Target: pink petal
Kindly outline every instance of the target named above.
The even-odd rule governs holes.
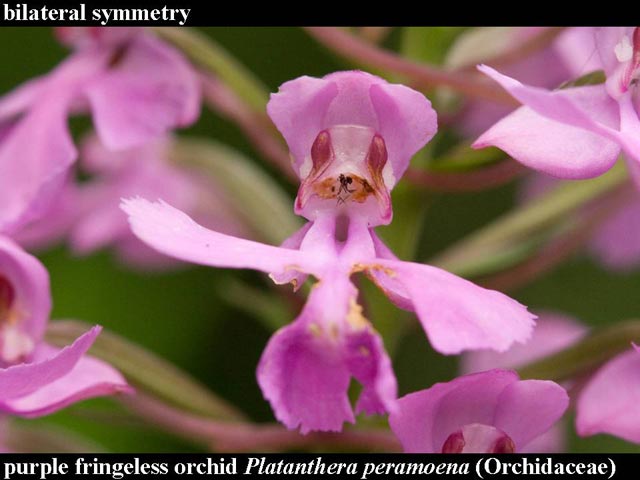
[[[61,190],[40,218],[33,222],[26,225],[13,234],[13,238],[21,245],[25,248],[31,251],[36,250],[43,250],[61,242],[67,235],[80,212],[77,184],[74,179],[67,177],[67,180]]]
[[[629,350],[615,357],[597,371],[579,395],[576,407],[576,430],[580,436],[589,436],[601,433],[606,433],[620,437],[631,442],[640,443],[640,410],[638,406],[640,402],[640,356],[637,350]]]
[[[356,413],[364,412],[370,415],[376,414],[381,415],[395,411],[397,394],[397,381],[389,358],[386,352],[381,336],[370,327],[349,333],[347,337],[347,366],[352,375],[364,386],[356,406]]]
[[[295,290],[298,290],[304,283],[309,276],[299,271],[291,270],[288,271],[282,272],[282,274],[272,274],[271,277],[275,283],[280,284],[292,283]],[[280,247],[297,250],[301,247],[302,243],[313,224],[312,222],[308,222],[288,238],[284,240]]]
[[[527,343],[514,345],[507,352],[499,353],[489,350],[483,350],[466,352],[462,358],[462,373],[472,373],[497,368],[517,368],[540,359],[564,349],[576,342],[586,334],[587,328],[571,317],[553,312],[540,313],[531,337]]]
[[[0,204],[2,208],[0,212],[0,231],[16,230],[21,226],[38,217],[43,213],[66,180],[67,170],[78,155],[67,127],[67,113],[69,101],[64,92],[57,92],[57,97],[50,98],[35,105],[17,121],[9,126],[0,142]]]
[[[565,390],[554,382],[539,380],[526,380],[514,383],[506,387],[500,395],[493,423],[496,427],[508,433],[519,451],[534,439],[548,431],[563,415],[569,404],[569,398]]]
[[[79,401],[99,396],[131,391],[124,377],[116,370],[105,362],[89,356],[84,356],[76,363],[74,367],[63,376],[27,395],[7,400],[0,406],[1,409],[12,414],[31,418],[46,415]],[[40,348],[39,355],[42,359],[54,357],[59,350],[43,344]]]
[[[337,277],[323,280],[315,286],[302,312],[294,323],[278,331],[271,339],[261,358],[257,374],[259,384],[265,397],[271,404],[277,418],[291,429],[300,426],[302,434],[313,430],[327,431],[340,431],[344,422],[354,422],[354,415],[349,401],[348,392],[351,376],[355,377],[364,387],[356,408],[357,412],[382,413],[394,410],[397,391],[395,376],[381,340],[361,314],[360,308],[354,303],[357,292],[346,276]]]
[[[590,249],[604,265],[612,269],[622,271],[628,271],[640,265],[640,216],[640,195],[634,195],[632,199],[610,215],[598,228],[589,244]]]
[[[350,381],[349,371],[345,368],[340,348],[314,336],[308,329],[309,324],[297,321],[275,333],[269,342],[260,360],[257,375],[259,384],[264,396],[271,404],[277,419],[290,429],[294,429],[300,426],[302,434],[312,431],[340,431],[344,422],[354,423],[355,419],[347,394]]]
[[[403,285],[412,301],[415,311],[425,330],[433,347],[442,354],[457,354],[464,350],[489,348],[499,351],[505,351],[515,342],[524,342],[528,340],[533,328],[535,316],[528,312],[525,307],[507,296],[496,291],[485,289],[443,270],[428,265],[406,262],[379,260],[377,264],[389,269],[387,274]]]
[[[139,145],[178,127],[186,126],[195,121],[199,113],[200,95],[199,83],[196,75],[192,68],[179,53],[161,41],[149,35],[143,34],[137,36],[127,48],[124,57],[118,65],[105,73],[87,86],[85,92],[91,105],[94,124],[102,141],[111,149],[123,149]]]
[[[0,100],[0,121],[4,121],[9,120],[30,108],[34,105],[43,89],[47,84],[47,77],[37,77],[21,85],[12,91],[3,96]]]
[[[0,401],[5,402],[31,394],[68,374],[75,366],[90,347],[101,330],[101,327],[96,326],[81,336],[71,345],[60,350],[54,355],[47,358],[40,358],[37,353],[33,363],[20,364],[0,370]]]
[[[596,133],[615,142],[618,138],[617,131],[619,125],[618,110],[616,102],[608,96],[604,86],[598,85],[571,88],[564,90],[550,91],[540,88],[527,86],[511,78],[506,76],[487,66],[482,65],[477,68],[497,82],[515,98],[542,116],[555,121]]]
[[[446,439],[465,425],[474,424],[492,425],[499,397],[505,387],[518,381],[518,375],[514,372],[499,370],[490,371],[459,377],[447,383],[438,383],[427,389],[407,395],[399,399],[397,411],[389,416],[390,427],[401,443],[406,453],[439,453]]]
[[[38,259],[28,253],[7,237],[0,235],[0,277],[4,277],[14,291],[14,297],[11,315],[15,315],[16,323],[9,325],[1,325],[5,328],[0,329],[0,353],[5,349],[1,347],[6,340],[5,336],[7,328],[17,328],[21,334],[26,335],[35,346],[42,338],[45,331],[51,309],[51,297],[48,272]]]
[[[612,167],[621,151],[618,144],[589,131],[552,120],[542,116],[527,107],[521,107],[498,122],[476,140],[473,145],[474,149],[492,146],[502,149],[518,161],[531,168],[562,178],[587,178],[600,175]]]
[[[131,227],[136,236],[155,249],[165,254],[182,260],[199,264],[225,268],[248,268],[278,274],[291,269],[312,273],[321,271],[321,265],[317,265],[316,259],[301,251],[271,246],[222,234],[200,226],[184,213],[163,202],[151,202],[140,198],[123,200],[122,209],[128,214]]]
[[[436,115],[429,102],[422,94],[402,85],[390,84],[378,77],[359,71],[336,72],[323,78],[301,77],[283,84],[277,94],[273,94],[267,107],[268,113],[286,140],[293,156],[295,169],[298,174],[305,160],[309,155],[312,143],[320,131],[335,125],[357,125],[370,127],[377,131],[384,139],[396,179],[402,176],[412,155],[431,139],[437,129]]]
[[[398,279],[386,274],[383,270],[377,269],[371,269],[365,272],[369,277],[384,293],[396,306],[405,310],[412,311],[414,310],[413,304],[405,287]],[[377,235],[373,229],[369,229],[374,244],[376,257],[391,260],[398,260],[395,255],[382,241]]]

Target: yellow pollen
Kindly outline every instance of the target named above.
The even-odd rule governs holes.
[[[358,304],[354,298],[351,298],[350,301],[349,311],[347,315],[347,321],[354,329],[359,330],[366,328],[369,324],[368,320],[364,317],[362,313],[363,311],[362,307]]]

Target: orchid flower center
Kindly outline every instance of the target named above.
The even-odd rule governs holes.
[[[504,432],[492,426],[481,424],[468,424],[447,437],[442,447],[442,453],[514,453],[516,448],[512,439]]]
[[[311,148],[310,158],[302,172],[303,178],[296,203],[296,211],[312,219],[319,210],[335,210],[349,212],[356,210],[363,212],[368,216],[384,216],[389,208],[389,192],[385,178],[391,174],[390,165],[387,161],[387,151],[384,139],[371,128],[351,125],[338,125],[322,131],[317,136]]]
[[[25,333],[21,329],[19,323],[20,316],[16,307],[16,294],[15,289],[9,280],[4,276],[0,274],[0,366],[5,367],[24,360],[33,350],[34,346],[33,340]]]
[[[4,276],[0,275],[0,327],[11,321],[12,309],[15,299],[15,291],[11,283]]]

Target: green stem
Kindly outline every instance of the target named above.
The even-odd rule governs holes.
[[[263,113],[269,97],[269,91],[255,75],[222,47],[209,37],[195,29],[171,27],[152,27],[154,33],[184,53],[200,69],[216,76],[222,80],[256,111]]]
[[[620,163],[607,173],[595,179],[564,184],[541,197],[509,212],[492,223],[452,246],[429,263],[460,275],[478,275],[479,263],[486,264],[488,259],[496,255],[504,255],[506,249],[511,249],[521,242],[529,242],[534,235],[539,235],[545,230],[556,226],[566,220],[567,216],[594,200],[620,187],[628,178],[624,164]]]
[[[120,371],[134,388],[145,392],[149,395],[157,397],[183,410],[212,418],[230,421],[244,421],[244,415],[239,411],[211,392],[206,387],[172,364],[137,345],[110,331],[103,330],[91,348],[90,354],[107,362]],[[67,320],[50,323],[47,332],[47,340],[57,346],[62,347],[70,344],[89,329],[90,325],[79,321]]]
[[[559,382],[580,376],[591,371],[618,354],[631,348],[631,342],[640,343],[640,320],[631,320],[595,331],[578,343],[560,352],[544,358],[518,370],[522,379],[545,379]]]

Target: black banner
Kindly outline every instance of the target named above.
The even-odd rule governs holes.
[[[0,479],[7,480],[26,478],[40,479],[83,478],[107,479],[205,477],[228,478],[299,478],[310,479],[349,478],[361,480],[397,478],[409,479],[422,477],[487,479],[492,478],[537,478],[549,476],[556,478],[597,478],[604,479],[636,477],[640,454],[560,454],[548,455],[526,454],[479,455],[467,454],[454,455],[398,454],[129,454],[5,454],[0,457]]]

